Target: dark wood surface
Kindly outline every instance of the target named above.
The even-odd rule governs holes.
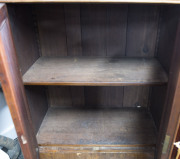
[[[158,154],[157,158],[160,159],[164,159],[169,158],[171,154],[170,153],[174,145],[173,144],[173,137],[176,131],[177,124],[179,119],[180,109],[179,105],[180,101],[180,61],[179,63],[180,55],[180,51],[179,53],[180,47],[179,43],[180,39],[180,23],[178,20],[178,23],[176,35],[176,39],[174,45],[173,54],[171,62],[170,73],[168,85],[167,92],[165,99],[165,108],[163,111],[163,113],[161,121],[160,132],[158,138],[158,142],[157,146]],[[160,143],[164,143],[164,140],[166,135],[170,136],[170,139],[168,147],[166,152],[162,152],[163,145]]]
[[[159,84],[164,84],[168,82],[167,76],[163,69],[156,59],[152,58],[97,58],[73,57],[75,58],[70,57],[60,58],[40,57],[36,62],[25,74],[23,77],[24,84],[27,85],[83,85],[90,85],[103,86],[108,85],[106,86],[131,85],[138,85]]]
[[[124,94],[123,103],[123,107],[148,107],[149,105],[149,94],[150,96],[149,88],[150,90],[149,86],[133,86],[131,87],[128,86],[124,87]]]
[[[25,89],[26,94],[29,106],[29,109],[32,117],[32,121],[34,129],[34,131],[36,135],[43,120],[45,116],[48,109],[48,100],[46,94],[46,88],[45,88],[42,86],[30,87],[32,86],[26,86]]]
[[[0,4],[0,27],[0,68],[1,66],[0,73],[0,78],[4,94],[5,94],[6,101],[8,106],[9,106],[10,110],[19,140],[23,153],[24,157],[27,159],[33,159],[38,158],[38,155],[36,151],[37,147],[37,143],[35,135],[33,129],[32,121],[27,101],[21,76],[19,69],[19,66],[17,61],[15,48],[14,46],[11,32],[8,18],[6,6],[4,4]]]
[[[124,56],[153,57],[155,54],[155,46],[157,41],[157,37],[159,18],[159,13],[160,9],[159,5],[119,4],[53,4],[40,4],[35,6],[35,15],[37,15],[37,20],[40,39],[40,44],[42,52],[42,55],[49,56],[81,56],[79,55],[88,56],[95,56],[106,57],[104,56],[117,57]]]
[[[24,5],[20,4],[22,5],[8,5],[8,10],[10,23],[12,31],[13,37],[14,42],[17,54],[18,61],[20,66],[21,72],[23,74],[27,71],[32,64],[38,59],[40,55],[38,46],[34,24],[34,19],[32,11],[32,6],[30,5]]]
[[[155,128],[152,119],[147,111],[143,109],[134,108],[124,109],[62,109],[58,107],[50,107],[44,119],[37,135],[38,144],[42,146],[45,145],[100,145],[98,146],[107,145],[148,145],[155,146],[156,140]]]
[[[105,146],[101,147],[97,146],[53,146],[40,146],[40,158],[43,159],[47,159],[51,158],[56,159],[122,159],[154,159],[154,149],[150,146],[145,147],[147,146],[138,147],[138,146],[139,145],[130,147],[122,146]]]
[[[158,23],[159,11],[158,6],[150,5],[129,5],[128,21],[127,34],[127,47],[126,54],[127,56],[136,57],[154,57],[155,53],[156,40],[158,27]]]
[[[66,36],[66,29],[65,20],[64,5],[58,4],[49,4],[48,6],[44,5],[39,5],[35,6],[35,12],[37,16],[37,21],[39,33],[40,44],[42,56],[65,56],[67,55]]]

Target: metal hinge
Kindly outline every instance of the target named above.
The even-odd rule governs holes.
[[[170,136],[168,135],[166,135],[165,138],[163,145],[162,153],[165,154],[166,154],[166,153],[168,149],[170,138]]]

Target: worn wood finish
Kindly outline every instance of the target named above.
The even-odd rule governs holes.
[[[152,3],[157,4],[155,3],[160,4],[180,4],[180,0],[82,0],[84,1],[80,0],[0,0],[1,4],[2,2],[5,3],[23,3],[21,2],[26,3],[79,3],[77,2],[82,3]]]
[[[82,36],[82,47],[83,55],[86,56],[102,56],[102,57],[106,56],[106,48],[107,30],[107,8],[105,4],[104,5],[88,4],[85,4],[81,5],[81,18]]]
[[[162,6],[161,9],[161,16],[159,36],[159,40],[157,48],[157,57],[160,62],[167,72],[171,71],[170,70],[170,66],[172,57],[173,54],[172,54],[174,47],[175,40],[176,36],[177,28],[178,21],[180,17],[180,7],[175,5],[170,5],[166,6]],[[169,40],[170,39],[172,40]]]
[[[35,33],[34,22],[32,12],[32,7],[27,5],[9,5],[8,8],[10,22],[12,30],[13,38],[15,46],[17,52],[17,56],[21,71],[22,74],[24,74],[29,68],[39,57],[40,56]]]
[[[35,6],[36,13],[37,15],[37,19],[39,32],[40,44],[41,48],[42,56],[66,56],[67,54],[66,35],[66,30],[64,9],[64,5],[60,4],[49,4],[48,6],[46,5],[39,5]]]
[[[126,159],[136,159],[134,158],[141,159],[154,159],[154,152],[153,148],[146,146],[148,147],[138,147],[134,146],[130,147],[126,147],[121,145],[121,146],[108,147],[106,146],[101,147],[97,146],[82,146],[76,147],[78,146],[73,147],[61,146],[56,146],[52,147],[48,146],[40,146],[40,158],[43,159],[47,159],[51,158],[56,159],[62,158],[61,159],[106,159],[117,159],[121,158]]]
[[[65,16],[66,30],[67,42],[67,46],[68,56],[78,56],[82,55],[81,35],[81,31],[80,14],[80,4],[65,4],[64,7]]]
[[[123,107],[123,87],[85,87],[84,90],[85,102],[85,106],[91,108],[114,108]]]
[[[73,57],[59,58],[51,58],[41,57],[26,73],[23,77],[24,84],[29,85],[82,85],[91,85],[104,86],[108,85],[115,86],[122,85],[120,86],[127,85],[138,85],[159,84],[164,84],[168,81],[167,76],[160,64],[153,58],[109,58],[77,57],[71,58]]]
[[[159,131],[160,127],[161,120],[162,114],[162,110],[164,109],[164,105],[166,96],[167,89],[167,85],[163,85],[165,86],[152,86],[151,90],[151,94],[149,99],[150,105],[149,103],[150,107],[150,111],[152,115],[156,126],[158,131]]]
[[[145,110],[141,109],[101,109],[62,109],[58,107],[54,108],[50,107],[37,135],[38,144],[41,145],[145,145],[155,145],[156,142],[154,125],[151,118]]]
[[[123,103],[123,107],[148,107],[149,98],[149,94],[150,88],[147,86],[136,86],[128,87],[130,86],[126,87],[128,86],[124,87],[124,94]]]
[[[27,86],[25,87],[26,93],[26,94],[28,101],[30,112],[32,117],[33,125],[35,131],[35,135],[37,133],[46,113],[48,109],[48,105],[46,93],[46,89],[43,87],[41,86],[37,87]]]
[[[127,47],[126,54],[127,56],[136,57],[154,57],[156,40],[158,24],[159,11],[158,6],[152,5],[129,5],[128,21],[127,34]]]
[[[157,148],[158,152],[157,157],[163,159],[169,158],[170,157],[170,153],[173,146],[173,137],[176,131],[176,127],[177,125],[180,112],[180,106],[179,108],[180,98],[180,61],[179,63],[180,55],[180,51],[179,53],[180,47],[179,43],[180,39],[180,22],[178,22],[178,25],[176,34],[176,38],[173,51],[173,55],[171,63],[170,74],[167,91],[165,103],[165,108],[163,111],[163,115],[161,121],[160,132],[158,137],[158,141]],[[160,143],[163,143],[165,138],[165,135],[169,135],[170,137],[170,139],[167,151],[166,153],[162,153],[162,146],[164,146]]]
[[[126,42],[126,35],[127,23],[128,9],[128,5],[120,5],[114,4],[116,5],[108,5],[107,8],[107,44],[106,49],[107,51],[106,56],[115,57],[125,56]]]
[[[6,6],[4,4],[0,4],[0,27],[0,68],[1,66],[0,78],[4,94],[11,113],[16,130],[23,153],[24,157],[27,159],[31,159],[38,158],[37,151],[36,153],[37,143],[33,129],[32,122],[26,97],[21,76],[19,69],[18,63],[17,63],[15,47],[14,46],[11,32],[8,18]]]

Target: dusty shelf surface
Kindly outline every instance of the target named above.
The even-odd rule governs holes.
[[[88,146],[92,145],[101,146],[118,146],[143,147],[144,145],[151,146],[155,146],[156,140],[156,133],[153,121],[151,117],[147,111],[143,109],[132,108],[124,109],[126,108],[116,109],[64,109],[56,107],[51,107],[48,111],[37,134],[37,141],[40,146],[63,145],[84,145]]]
[[[25,85],[70,85],[89,86],[87,85],[96,86],[115,86],[138,85],[150,85],[163,84],[167,83],[168,79],[167,75],[158,61],[154,58],[102,58],[96,57],[98,58],[92,57],[67,57],[61,58],[45,57],[41,57],[30,67],[28,71],[24,74],[23,79]]]

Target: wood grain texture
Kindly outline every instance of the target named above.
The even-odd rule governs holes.
[[[172,52],[173,52],[176,35],[178,21],[180,17],[180,7],[176,5],[168,5],[166,6],[162,6],[161,9],[161,19],[159,28],[160,28],[159,36],[159,40],[157,50],[157,57],[162,65],[168,73],[170,70],[172,55],[173,55]],[[172,40],[169,40],[170,39]]]
[[[72,100],[71,96],[72,98],[70,87],[64,87],[66,86],[58,87],[54,86],[52,87],[48,87],[49,105],[53,107],[61,106],[64,107],[71,107],[72,105]]]
[[[106,5],[102,5],[88,4],[89,5],[84,4],[82,5],[81,6],[81,18],[82,36],[82,47],[83,55],[86,56],[102,56],[102,57],[106,56],[107,52],[106,53],[106,48],[107,30],[107,10]]]
[[[163,111],[165,109],[164,105],[166,97],[167,89],[167,85],[163,86],[155,86],[157,87],[153,86],[151,88],[151,95],[149,99],[150,103],[150,111],[152,115],[156,126],[158,131],[159,131],[160,127],[161,120]]]
[[[151,118],[147,112],[143,109],[91,109],[62,109],[57,107],[55,108],[49,108],[47,115],[45,117],[37,135],[38,144],[41,145],[100,145],[98,146],[107,145],[152,145],[152,146],[156,144],[155,131],[154,126]]]
[[[66,56],[67,54],[66,32],[65,18],[64,11],[64,5],[60,4],[49,4],[48,6],[46,5],[39,5],[35,6],[37,17],[39,31],[40,41],[41,46],[42,56]]]
[[[124,94],[123,103],[123,107],[135,107],[139,106],[144,107],[148,107],[149,97],[149,93],[150,89],[149,86],[137,86],[127,87],[128,86],[124,87]]]
[[[23,3],[21,2],[26,3],[58,3],[56,2],[61,3],[73,3],[77,2],[82,3],[145,3],[149,4],[147,3],[162,4],[180,4],[180,0],[0,0],[1,3]]]
[[[17,54],[17,56],[21,71],[22,74],[24,74],[35,61],[39,58],[40,54],[39,52],[35,33],[32,9],[31,5],[24,5],[20,4],[22,5],[9,5],[8,8],[10,22],[13,36],[13,38]]]
[[[158,152],[157,157],[159,159],[165,159],[170,157],[170,151],[174,145],[173,144],[173,137],[176,131],[176,127],[179,119],[180,109],[179,105],[180,101],[180,61],[179,63],[180,55],[180,51],[179,53],[180,47],[179,43],[180,39],[180,23],[178,20],[178,23],[176,35],[176,39],[174,45],[173,53],[170,71],[171,72],[170,75],[168,84],[167,91],[164,108],[161,120],[160,132],[158,136],[158,141],[157,148]],[[164,146],[160,143],[163,143],[165,138],[165,135],[169,135],[170,137],[169,145],[167,151],[167,153],[162,153],[162,146]]]
[[[86,107],[93,108],[114,108],[123,107],[123,87],[85,87],[84,89],[85,103]]]
[[[156,36],[157,38],[158,23],[159,11],[158,6],[152,5],[129,5],[128,19],[127,38],[127,47],[126,54],[127,56],[136,57],[154,57],[155,52]]]
[[[48,105],[46,93],[46,89],[42,86],[35,86],[37,87],[30,86],[26,86],[25,89],[26,94],[29,106],[29,108],[32,118],[33,125],[35,132],[36,135],[44,118],[48,109]]]
[[[81,31],[80,14],[80,4],[65,4],[64,6],[65,16],[66,28],[67,44],[68,56],[78,56],[82,55],[81,37]]]
[[[168,82],[167,76],[160,64],[153,58],[107,58],[79,57],[51,58],[41,57],[26,73],[23,77],[24,84],[29,85],[80,85],[78,86],[95,85],[103,86],[110,85],[137,85],[158,84],[162,84]]]
[[[36,150],[37,146],[37,143],[35,135],[33,130],[32,121],[29,111],[29,109],[22,80],[16,56],[16,53],[15,48],[13,42],[12,35],[8,18],[6,6],[4,4],[0,4],[0,27],[0,68],[1,66],[0,73],[0,78],[4,94],[5,94],[6,101],[8,106],[9,106],[10,110],[19,140],[22,150],[23,154],[26,159],[33,159],[38,157]]]
[[[107,56],[114,57],[118,57],[123,56],[125,55],[126,43],[126,35],[128,10],[128,5],[116,5],[118,4],[112,5],[112,4],[107,6],[107,47]]]
[[[110,147],[102,146],[104,147],[86,146],[77,147],[57,146],[52,147],[46,146],[40,146],[40,158],[43,159],[50,159],[48,158],[56,159],[60,159],[58,158],[65,159],[121,159],[119,158],[128,159],[154,159],[154,152],[153,148],[149,147],[122,147],[118,146],[114,147]]]

